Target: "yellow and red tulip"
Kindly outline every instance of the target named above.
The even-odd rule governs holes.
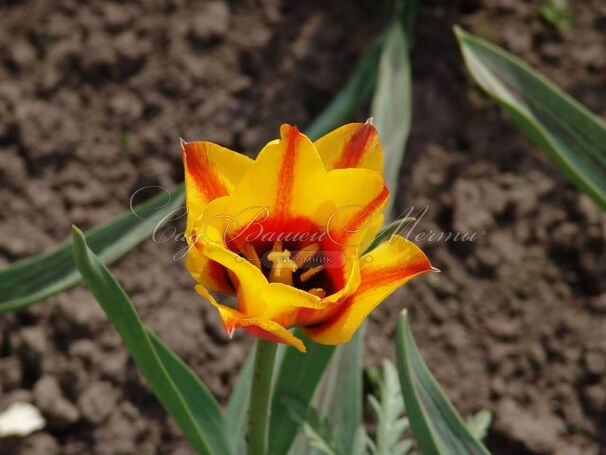
[[[344,125],[313,143],[294,126],[284,125],[280,128],[280,138],[268,143],[254,160],[210,142],[182,142],[188,215],[186,232],[189,248],[186,265],[196,282],[196,290],[217,309],[228,334],[241,327],[254,336],[291,345],[304,352],[304,343],[287,329],[297,326],[302,327],[309,338],[318,343],[335,345],[347,342],[370,312],[396,289],[414,276],[433,270],[427,258],[417,246],[400,236],[394,236],[367,254],[362,254],[381,228],[383,221],[382,212],[389,195],[382,173],[383,163],[381,144],[374,125],[369,122]],[[217,303],[210,291],[236,296],[236,308]]]

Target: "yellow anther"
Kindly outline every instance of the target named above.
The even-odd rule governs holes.
[[[311,294],[316,296],[320,298],[324,298],[326,295],[326,293],[324,289],[320,288],[313,288],[308,291]]]
[[[245,258],[251,263],[260,269],[261,267],[261,261],[255,249],[252,245],[247,243],[244,247],[242,252]]]
[[[305,282],[324,269],[324,265],[318,265],[320,266],[313,267],[308,269],[300,275],[300,281],[304,283]]]

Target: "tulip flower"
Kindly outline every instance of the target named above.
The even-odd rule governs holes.
[[[371,122],[344,125],[313,142],[292,125],[281,125],[279,139],[269,142],[255,160],[210,142],[182,142],[186,191],[188,256],[185,264],[196,282],[196,290],[216,308],[229,336],[239,327],[262,339],[288,344],[304,352],[304,343],[287,329],[301,326],[306,335],[317,343],[333,345],[346,343],[372,310],[399,287],[415,276],[433,270],[427,256],[414,244],[397,234],[366,254],[364,253],[383,225],[383,210],[389,195],[382,173],[383,165],[382,149],[376,129]],[[210,292],[235,296],[236,306],[220,304]]]

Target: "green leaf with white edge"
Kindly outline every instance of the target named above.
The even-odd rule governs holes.
[[[226,424],[232,434],[234,439],[237,439],[236,446],[236,454],[244,454],[246,450],[246,441],[245,437],[247,430],[247,421],[254,366],[255,351],[254,349],[249,352],[242,368],[235,387],[230,396],[226,411]]]
[[[290,346],[286,347],[285,352],[276,376],[272,400],[269,433],[269,445],[268,454],[273,455],[282,455],[288,452],[297,433],[298,424],[290,418],[287,408],[283,400],[287,397],[298,401],[309,407],[316,389],[321,379],[325,369],[336,347],[317,344],[308,339],[301,330],[297,328],[295,335],[303,340],[307,348],[307,353],[302,353]]]
[[[492,414],[489,410],[483,409],[475,414],[469,417],[466,423],[469,430],[478,440],[483,440],[486,436],[492,422]]]
[[[377,75],[385,46],[385,42],[392,28],[388,28],[362,56],[352,76],[331,102],[308,128],[307,133],[309,137],[316,139],[350,120],[351,116],[370,99],[377,86]],[[406,36],[406,40],[410,45],[413,41],[419,6],[419,0],[395,0],[395,15]]]
[[[395,22],[387,35],[385,44],[382,51],[379,67],[377,86],[372,103],[371,112],[382,143],[384,158],[384,174],[387,185],[392,195],[385,210],[388,214],[393,203],[397,189],[399,174],[411,125],[412,111],[411,74],[408,43],[400,22]]]
[[[139,370],[162,405],[183,431],[195,450],[202,454],[228,454],[233,453],[232,443],[226,430],[225,419],[218,404],[212,395],[189,368],[179,359],[157,338],[145,329],[135,309],[123,289],[95,254],[87,245],[85,238],[81,231],[74,227],[73,234],[73,253],[75,263],[82,276],[84,282],[93,294],[113,325],[120,335]]]
[[[414,340],[406,312],[402,312],[398,319],[396,334],[396,353],[399,376],[407,414],[417,444],[424,455],[486,455],[490,453],[471,433],[430,372],[423,360]]]
[[[67,242],[62,245],[46,253],[17,262],[0,271],[0,314],[15,311],[54,295],[79,283],[81,278],[73,261],[71,243]],[[183,185],[180,185],[171,191],[165,191],[91,231],[87,234],[91,249],[98,254],[101,261],[106,264],[116,261],[137,245],[151,236],[154,231],[172,218],[172,214],[182,206],[184,199]]]
[[[544,150],[550,158],[566,175],[581,190],[594,200],[597,205],[606,211],[606,126],[605,122],[520,59],[491,43],[455,27],[455,32],[467,67],[474,79],[509,115],[526,136]]]

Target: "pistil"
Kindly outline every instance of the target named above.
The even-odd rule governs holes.
[[[267,259],[272,263],[272,267],[270,271],[269,281],[273,282],[286,284],[292,286],[293,284],[293,274],[297,269],[297,265],[292,261],[290,251],[286,250],[282,250],[282,241],[276,241],[273,246],[272,251],[268,254]]]

